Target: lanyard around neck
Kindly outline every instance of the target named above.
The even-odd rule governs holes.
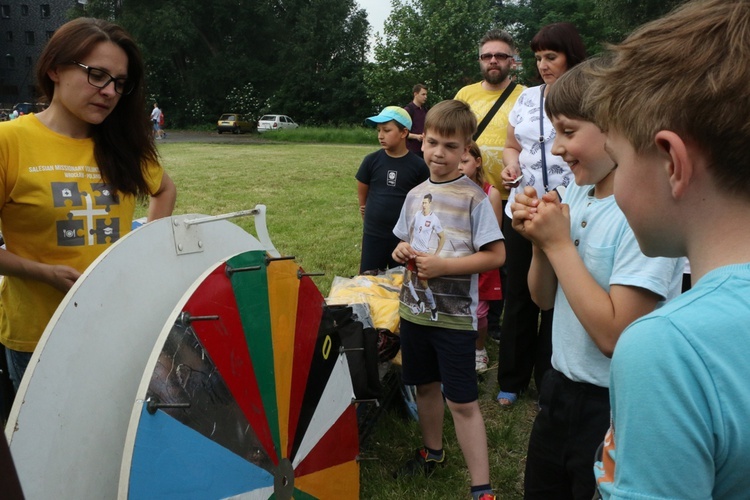
[[[543,84],[540,88],[540,121],[539,119],[540,129],[539,140],[542,157],[542,168],[543,184],[545,192],[549,192],[549,186],[548,173],[546,163],[545,140],[543,123],[544,121],[544,92],[547,84]]]

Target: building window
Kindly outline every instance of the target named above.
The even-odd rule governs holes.
[[[15,59],[13,56],[9,55],[6,56],[6,61],[7,67],[8,69],[12,69],[15,68]]]
[[[22,4],[21,7],[21,15],[23,16],[27,16],[29,12],[29,6],[25,4]]]
[[[46,31],[46,39],[48,40],[54,35],[54,31]]]
[[[33,45],[35,42],[35,35],[33,31],[26,31],[25,34],[25,43],[28,45]]]
[[[6,40],[8,43],[12,43],[13,41],[13,32],[11,31],[7,31],[6,34]]]
[[[40,5],[40,12],[41,18],[49,18],[50,16],[50,5],[48,4],[44,4]]]
[[[11,8],[10,10],[10,5],[0,5],[0,17],[5,18],[10,18]]]
[[[31,56],[26,56],[25,60],[26,62],[26,66],[29,67],[33,65],[33,61]]]

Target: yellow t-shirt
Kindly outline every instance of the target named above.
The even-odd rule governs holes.
[[[503,186],[500,174],[504,167],[502,157],[507,134],[507,130],[509,115],[517,99],[526,87],[518,84],[497,112],[476,142],[482,151],[484,173],[488,182],[498,189],[504,200],[508,198],[509,191]],[[490,91],[483,89],[481,82],[462,87],[454,98],[468,103],[475,115],[478,123],[485,117],[503,91]]]
[[[103,182],[94,157],[93,139],[73,139],[53,132],[43,125],[34,115],[30,114],[0,125],[0,218],[7,251],[33,261],[70,266],[82,272],[109,246],[131,229],[136,197],[111,191]],[[33,351],[50,318],[63,298],[63,293],[42,282],[6,276],[0,288],[0,342],[11,349],[28,352]],[[157,163],[148,167],[147,180],[150,191],[156,193],[161,183],[163,170]]]

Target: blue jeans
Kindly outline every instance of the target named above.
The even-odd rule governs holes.
[[[5,352],[8,368],[9,376],[13,384],[15,391],[17,391],[33,352],[28,352],[16,351],[6,347]]]

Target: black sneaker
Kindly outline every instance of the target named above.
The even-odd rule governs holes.
[[[501,331],[499,327],[495,328],[492,328],[488,329],[488,335],[494,342],[499,343],[500,341]]]
[[[430,476],[438,466],[444,465],[445,459],[445,452],[443,452],[443,456],[438,460],[432,458],[428,458],[428,451],[423,447],[416,450],[414,458],[410,459],[402,466],[393,473],[393,478],[422,475],[425,476]]]

